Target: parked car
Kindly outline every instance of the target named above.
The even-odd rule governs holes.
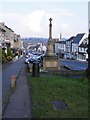
[[[24,56],[27,58],[31,57],[33,54],[29,52]]]
[[[29,63],[33,63],[35,61],[41,62],[41,56],[35,55],[31,55],[31,56],[25,59],[25,63],[28,64]]]

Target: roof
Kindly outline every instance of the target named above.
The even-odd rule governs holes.
[[[73,39],[73,43],[79,43],[82,38],[83,37],[85,33],[80,33],[82,34],[77,34],[77,36]]]
[[[15,32],[13,30],[5,25],[6,28],[13,32]]]
[[[73,36],[71,37],[67,40],[65,41],[67,42],[72,40],[76,37]]]
[[[65,44],[66,44],[66,41],[59,41],[57,42],[54,43]]]
[[[87,48],[88,46],[86,42],[85,44],[83,43],[78,46],[80,47]]]
[[[60,41],[60,44],[66,44],[66,41]]]
[[[6,31],[4,29],[0,27],[0,29],[3,33],[4,32]]]

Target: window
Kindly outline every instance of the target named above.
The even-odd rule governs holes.
[[[86,49],[84,47],[84,52],[86,52]]]
[[[82,55],[82,59],[85,60],[86,59],[85,55]]]

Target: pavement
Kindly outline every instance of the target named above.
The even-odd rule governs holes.
[[[4,114],[2,118],[32,118],[31,109],[31,98],[28,86],[27,78],[26,67],[24,66],[22,66],[21,70],[18,77],[16,81],[16,87],[14,92],[11,96],[9,100],[9,102],[5,110]]]
[[[24,61],[25,58],[22,58],[18,59],[18,60],[14,62],[14,61],[9,62],[5,64],[3,64],[2,75],[2,95],[4,99],[7,95],[10,89],[11,85],[11,78],[13,75],[17,78],[21,70],[21,68],[25,66]]]

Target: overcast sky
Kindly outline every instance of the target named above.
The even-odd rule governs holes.
[[[47,37],[48,39],[49,29],[49,20],[50,16],[53,20],[52,23],[52,33],[53,38],[59,38],[60,34],[61,33],[62,33],[62,37],[67,38],[74,36],[79,33],[88,33],[88,2],[52,2],[48,1],[50,2],[2,2],[0,5],[1,6],[0,13],[0,22],[5,22],[5,26],[6,25],[12,29],[16,33],[21,35],[21,37]]]

